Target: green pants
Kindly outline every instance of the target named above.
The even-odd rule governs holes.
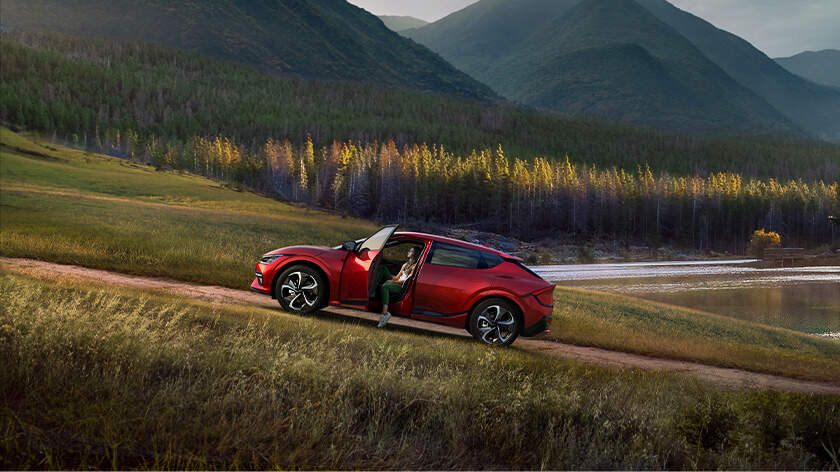
[[[389,304],[391,295],[399,295],[402,291],[402,285],[397,283],[385,282],[392,279],[394,277],[384,265],[380,265],[377,272],[376,284],[379,288],[383,306]]]

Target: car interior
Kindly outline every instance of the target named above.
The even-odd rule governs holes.
[[[382,251],[382,257],[379,263],[385,265],[391,273],[395,275],[399,272],[406,260],[406,256],[410,248],[414,247],[417,252],[418,260],[422,255],[425,245],[423,242],[401,239],[390,241],[386,244]],[[403,291],[399,296],[392,299],[392,303],[401,300],[405,295],[412,281],[417,275],[419,271],[415,270],[414,274],[407,281],[403,283]],[[379,291],[376,290],[375,298],[379,299]]]

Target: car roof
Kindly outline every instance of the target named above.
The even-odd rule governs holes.
[[[431,241],[435,241],[459,246],[478,250],[498,255],[505,258],[517,261],[522,261],[520,257],[513,256],[501,251],[485,246],[480,245],[442,236],[424,233],[414,232],[397,232],[392,236],[397,237],[408,237],[421,239]]]

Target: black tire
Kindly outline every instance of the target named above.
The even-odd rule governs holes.
[[[295,265],[285,269],[275,280],[275,296],[284,310],[290,313],[307,315],[314,312],[326,306],[328,288],[325,279],[319,271],[304,265]]]
[[[517,307],[509,301],[501,298],[492,298],[479,303],[473,310],[470,315],[468,328],[471,334],[480,342],[491,345],[508,346],[514,342],[521,332],[522,328],[521,318]]]

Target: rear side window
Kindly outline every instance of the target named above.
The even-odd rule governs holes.
[[[437,265],[471,269],[488,269],[496,266],[502,263],[503,259],[496,255],[476,250],[443,243],[435,243],[432,251],[430,255],[429,263]]]
[[[495,267],[499,265],[504,262],[503,258],[495,254],[481,252],[482,261],[479,268],[483,269],[487,269]]]

